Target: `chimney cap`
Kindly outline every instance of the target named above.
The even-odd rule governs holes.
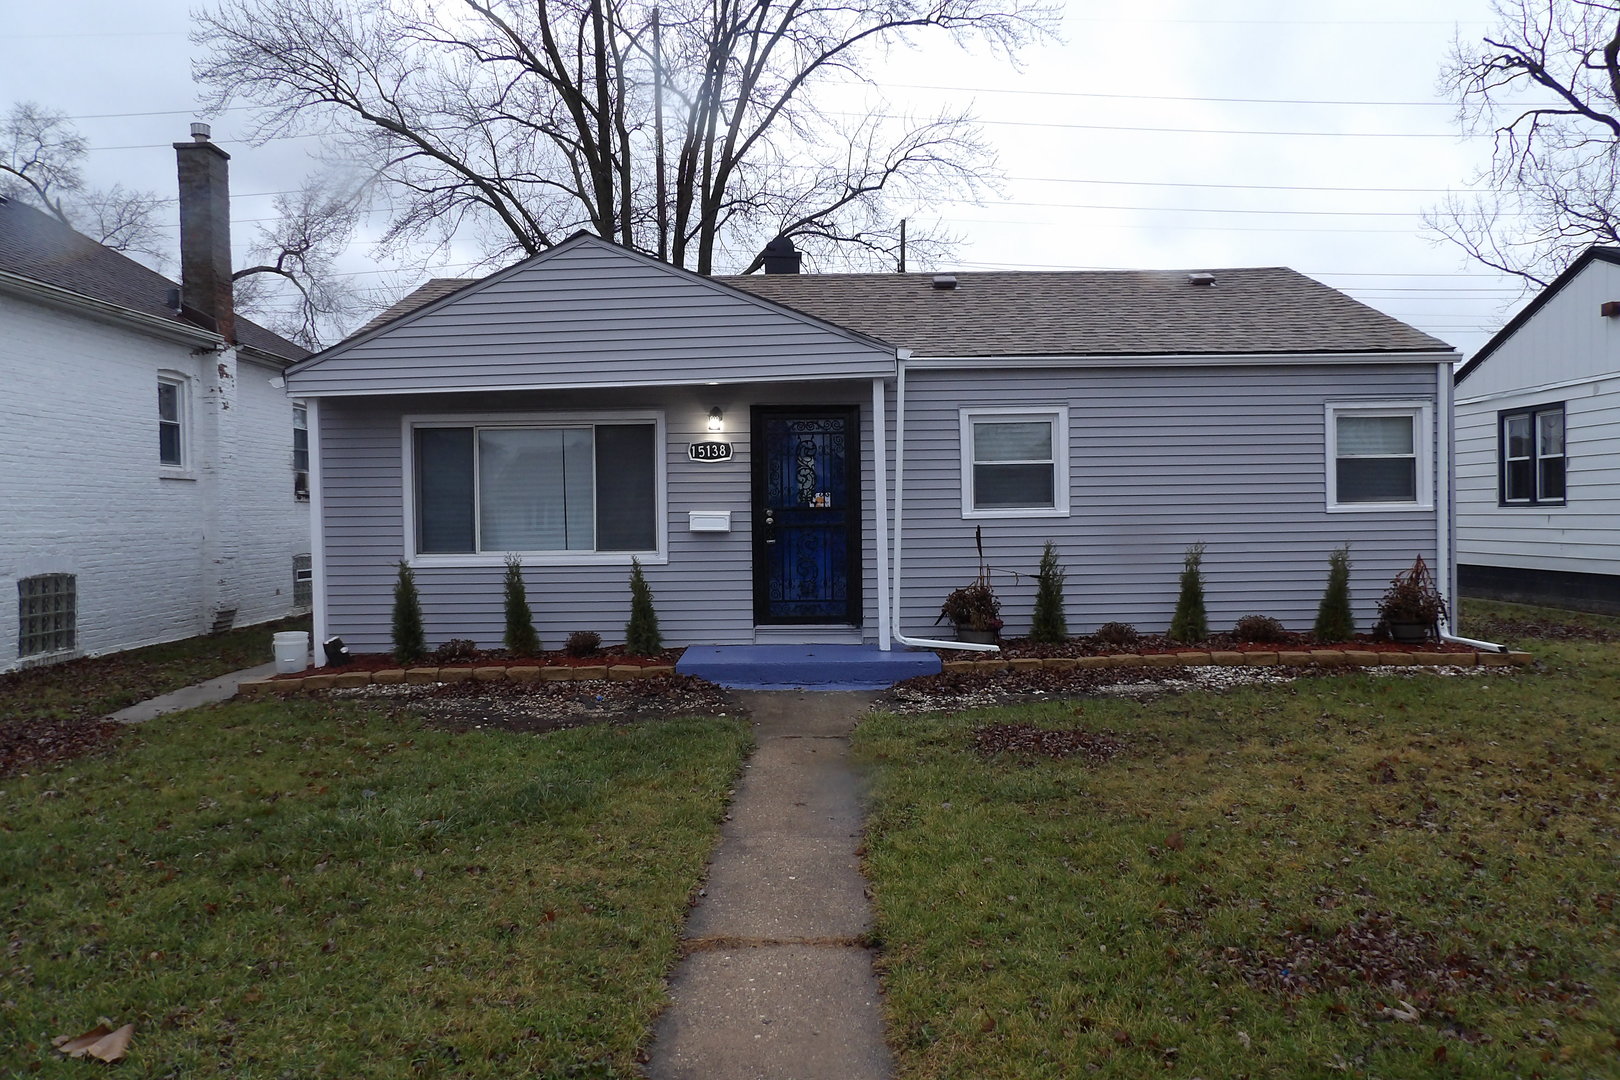
[[[211,135],[211,127],[208,123],[202,122],[193,122],[190,126],[190,133],[192,138],[198,142],[209,142]]]
[[[954,290],[957,286],[957,280],[954,275],[946,274],[933,275],[932,282],[932,287],[937,290]]]

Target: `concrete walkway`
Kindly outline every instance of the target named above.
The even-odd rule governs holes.
[[[236,694],[239,683],[252,679],[265,678],[275,673],[274,662],[224,675],[132,705],[111,714],[107,719],[126,724],[141,723],[161,715],[230,699]]]
[[[859,866],[862,818],[858,782],[847,761],[849,735],[871,694],[779,691],[737,694],[753,715],[758,748],[746,767],[710,868],[705,893],[688,918],[685,956],[671,983],[673,1002],[656,1027],[647,1073],[655,1080],[884,1080],[892,1073],[871,951],[862,943],[872,919]]]

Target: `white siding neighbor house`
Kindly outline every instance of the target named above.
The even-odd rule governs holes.
[[[1584,253],[1501,330],[1456,375],[1458,540],[1461,586],[1466,595],[1620,613],[1620,248],[1594,247]]]
[[[1390,577],[1422,554],[1449,584],[1451,348],[1286,268],[1137,273],[800,274],[790,243],[772,242],[763,276],[705,279],[583,233],[478,282],[434,281],[348,340],[289,369],[290,391],[309,403],[315,509],[316,629],[362,651],[387,651],[397,563],[409,562],[421,593],[430,645],[454,637],[500,645],[504,558],[521,557],[541,639],[553,647],[575,629],[622,638],[631,557],[645,565],[666,639],[673,644],[897,642],[930,637],[944,595],[977,575],[976,532],[995,575],[1009,636],[1027,632],[1042,544],[1054,541],[1067,568],[1070,627],[1081,633],[1113,619],[1161,632],[1172,615],[1184,549],[1204,541],[1212,623],[1222,629],[1253,611],[1308,629],[1323,589],[1330,551],[1351,543],[1356,614],[1365,628]]]
[[[279,618],[310,602],[298,592],[310,577],[307,492],[300,452],[302,412],[285,393],[283,371],[307,351],[231,313],[225,153],[201,138],[179,146],[182,210],[182,285],[171,281],[25,204],[0,199],[0,487],[0,670],[199,635],[215,629]]]

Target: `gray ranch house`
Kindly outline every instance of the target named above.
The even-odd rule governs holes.
[[[1452,583],[1450,389],[1455,352],[1443,343],[1287,268],[1149,272],[799,275],[791,246],[778,242],[764,276],[700,277],[584,233],[477,282],[434,281],[353,337],[289,369],[288,392],[309,403],[317,641],[338,634],[356,651],[387,651],[397,562],[414,567],[430,645],[455,637],[498,647],[504,630],[501,581],[508,554],[521,556],[538,631],[551,648],[576,629],[622,639],[632,556],[644,565],[667,642],[675,645],[832,642],[890,644],[950,635],[933,625],[944,595],[978,575],[977,530],[1011,636],[1028,630],[1042,545],[1054,541],[1068,570],[1068,621],[1076,633],[1114,619],[1159,632],[1170,622],[1184,549],[1202,541],[1212,628],[1256,611],[1308,629],[1323,589],[1330,550],[1350,542],[1357,621],[1369,626],[1387,580],[1421,553]]]

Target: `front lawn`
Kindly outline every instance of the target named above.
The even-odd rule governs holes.
[[[871,767],[875,787],[867,848],[891,1035],[903,1077],[1581,1077],[1620,1074],[1620,728],[1620,645],[1559,636],[1539,613],[1469,602],[1469,631],[1506,630],[1543,662],[1534,670],[1308,677],[1289,685],[1143,699],[1094,698],[940,716],[875,717],[857,729],[857,755]],[[1579,619],[1581,625],[1620,630],[1616,621]]]
[[[137,1025],[123,1076],[340,1077],[633,1076],[646,1028],[664,1001],[663,978],[675,961],[679,928],[717,832],[719,816],[749,738],[744,724],[728,719],[691,719],[581,728],[539,736],[491,730],[450,733],[355,705],[318,702],[233,703],[156,720],[130,731],[113,755],[64,763],[34,775],[0,778],[0,910],[6,943],[0,973],[0,1075],[85,1076],[95,1063],[64,1060],[50,1048],[53,1035],[77,1035],[103,1018]]]

